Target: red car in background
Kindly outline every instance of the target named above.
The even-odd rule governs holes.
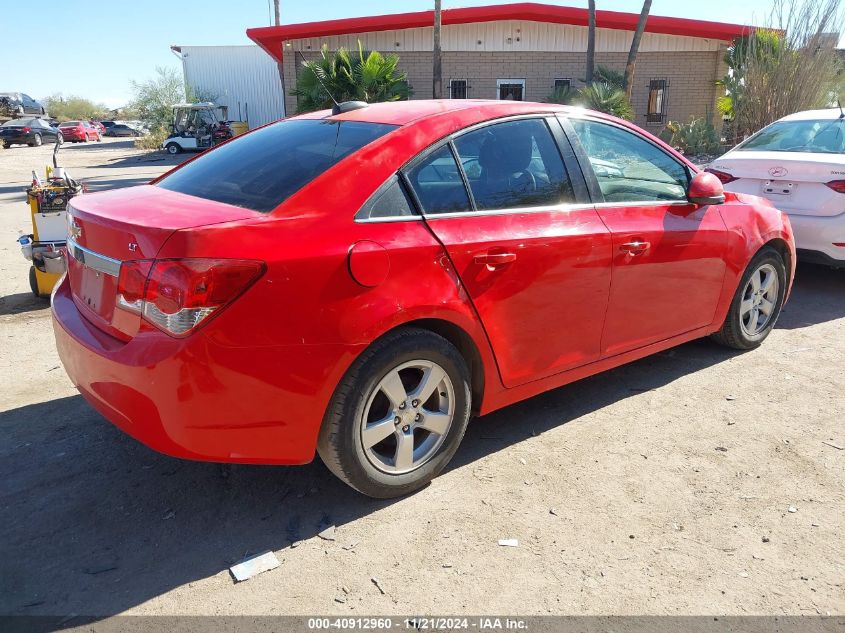
[[[69,203],[68,273],[54,291],[52,310],[59,354],[71,380],[94,407],[124,431],[158,451],[188,459],[261,464],[302,464],[318,453],[335,474],[363,494],[387,498],[415,491],[439,473],[457,451],[469,418],[705,335],[736,349],[754,349],[769,335],[791,288],[796,254],[788,218],[763,199],[724,191],[717,177],[699,170],[662,142],[627,122],[597,113],[550,104],[500,101],[445,100],[348,105],[281,121],[236,138],[186,163],[148,185],[76,197]]]
[[[90,140],[102,141],[99,130],[87,121],[67,121],[59,125],[59,129],[66,141],[77,142],[87,142]]]
[[[89,121],[88,123],[97,130],[100,136],[101,137],[105,136],[106,128],[103,124],[97,121]]]

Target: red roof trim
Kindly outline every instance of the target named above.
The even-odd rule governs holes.
[[[407,29],[431,26],[434,20],[433,11],[416,12],[330,20],[325,21],[247,29],[247,35],[278,61],[281,56],[281,43],[287,40],[357,33]],[[488,22],[506,20],[519,20],[582,26],[588,26],[588,9],[535,3],[515,3],[499,5],[446,9],[442,13],[442,21],[444,25]],[[733,24],[651,15],[646,26],[646,32],[729,41],[748,32],[750,27]],[[634,13],[600,10],[596,12],[596,28],[635,31],[639,15]]]

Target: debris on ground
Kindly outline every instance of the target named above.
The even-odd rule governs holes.
[[[319,532],[318,531],[318,536],[322,539],[331,541],[335,541],[335,534],[336,526],[333,524],[331,524]]]
[[[557,510],[554,508],[550,508],[549,511],[550,514],[556,516],[558,516]]]
[[[770,538],[767,536],[763,536],[762,538],[762,542],[765,543],[766,543],[770,542]]]
[[[822,441],[822,445],[823,444],[838,450],[845,450],[845,447],[839,445],[831,442],[826,441]]]
[[[728,450],[726,447],[718,446],[714,448],[716,449],[714,450],[721,452],[728,452]]]
[[[270,551],[249,558],[231,567],[230,571],[236,582],[244,581],[259,574],[279,567],[280,563],[274,552]]]
[[[346,603],[346,598],[342,596],[336,596],[334,599],[335,602],[342,604]]]
[[[361,541],[355,541],[347,545],[343,546],[342,545],[342,549],[349,551],[354,549],[360,542]]]
[[[788,508],[788,512],[791,513],[795,513],[797,512],[797,508],[794,506],[789,506]]]
[[[519,547],[518,539],[501,539],[497,541],[499,546],[510,547]]]
[[[376,587],[382,595],[386,595],[385,591],[382,587],[377,577],[371,577],[371,581]]]

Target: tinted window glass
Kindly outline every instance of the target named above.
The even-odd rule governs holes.
[[[573,189],[556,144],[545,122],[539,119],[527,119],[494,124],[460,136],[454,141],[478,210],[487,210],[554,205],[574,201]]]
[[[408,216],[417,215],[397,176],[393,176],[368,200],[356,216],[360,218],[383,218]]]
[[[469,211],[471,208],[468,196],[456,162],[447,144],[430,154],[422,161],[408,171],[408,178],[419,200],[424,212],[430,214]]]
[[[845,153],[845,119],[826,120],[784,121],[775,123],[763,129],[736,148],[739,151],[789,151],[815,153]]]
[[[204,154],[159,182],[158,186],[185,194],[264,212],[269,212],[310,181],[347,156],[392,130],[396,126],[350,121],[312,120],[287,120],[262,128]]]
[[[686,168],[671,156],[646,140],[628,131],[615,126],[597,122],[573,119],[572,123],[589,158],[606,202],[631,202],[665,200],[685,200],[688,186],[688,176]]]

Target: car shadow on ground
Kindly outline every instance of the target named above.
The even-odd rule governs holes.
[[[314,537],[324,526],[335,523],[341,536],[344,526],[401,500],[374,500],[362,497],[333,477],[319,460],[300,467],[225,466],[174,459],[149,450],[105,421],[78,395],[0,412],[0,522],[4,528],[0,546],[0,614],[104,617],[124,611],[182,585],[217,574],[248,555],[287,547],[293,542]],[[461,469],[490,454],[566,424],[586,414],[732,358],[737,354],[701,339],[547,393],[473,421],[449,470]],[[810,322],[821,304],[832,319],[831,305],[839,303],[839,280],[817,271],[801,275],[800,300],[793,303],[793,323]],[[54,628],[75,626],[80,620],[72,618]]]
[[[36,297],[30,292],[26,292],[0,297],[0,316],[14,315],[46,309],[50,304],[48,297]]]
[[[779,329],[797,329],[838,319],[845,317],[845,269],[836,270],[826,266],[800,263],[797,269],[795,283],[791,297],[785,306],[776,326]]]

